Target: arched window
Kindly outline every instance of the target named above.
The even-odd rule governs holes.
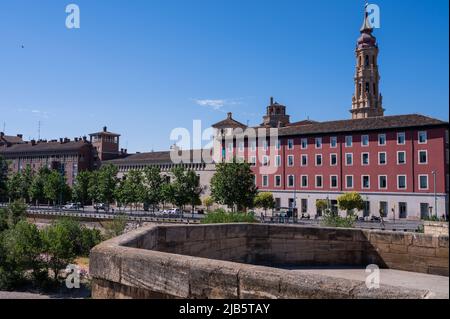
[[[367,54],[365,57],[365,66],[369,66],[370,60],[369,62],[369,57]]]

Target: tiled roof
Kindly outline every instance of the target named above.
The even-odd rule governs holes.
[[[77,141],[72,141],[64,143],[56,142],[40,142],[33,145],[29,142],[18,144],[12,145],[9,147],[0,148],[0,153],[5,155],[19,153],[34,153],[57,152],[70,152],[77,151],[81,149],[87,145],[91,145],[90,143],[82,141],[75,142]]]
[[[285,127],[279,128],[278,135],[281,136],[308,135],[353,132],[361,132],[376,131],[403,128],[425,127],[436,126],[448,126],[448,122],[417,114],[388,116],[362,119],[356,119],[335,121],[323,122],[315,122],[311,121],[311,123],[300,122],[291,124]]]
[[[131,154],[125,157],[108,161],[104,161],[103,164],[123,165],[132,164],[168,164],[172,163],[171,157],[170,155],[170,151],[160,151],[156,152],[152,152]],[[190,150],[190,160],[187,162],[191,163],[195,151],[195,156],[201,156],[202,150]]]
[[[1,140],[3,140],[7,143],[13,144],[22,143],[23,141],[21,137],[17,136],[11,136],[3,135],[1,138]]]
[[[233,119],[231,113],[228,113],[228,115],[227,119],[224,120],[219,122],[212,125],[213,128],[246,128],[247,126]]]

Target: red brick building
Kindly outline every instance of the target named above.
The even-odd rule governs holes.
[[[355,51],[356,55],[355,91],[352,99],[351,120],[325,122],[305,121],[291,123],[285,106],[271,100],[262,124],[255,128],[248,128],[228,115],[227,119],[212,126],[217,129],[219,142],[223,146],[219,155],[223,160],[234,158],[251,163],[259,191],[273,192],[278,207],[297,207],[300,213],[308,213],[312,216],[316,215],[316,200],[327,200],[331,207],[336,209],[337,197],[343,193],[355,191],[361,193],[366,203],[362,216],[380,216],[380,212],[392,219],[419,219],[437,211],[440,216],[448,212],[449,174],[449,148],[448,123],[440,120],[417,114],[393,116],[384,116],[383,98],[379,91],[378,46],[366,14]],[[251,138],[253,132],[258,138]]]
[[[114,133],[108,132],[105,126],[102,132],[91,134],[90,141],[86,137],[76,138],[72,140],[67,138],[61,138],[58,140],[23,141],[21,136],[13,137],[9,137],[3,134],[0,141],[4,141],[0,146],[0,155],[10,162],[9,169],[11,173],[20,172],[28,166],[35,172],[44,167],[51,169],[55,169],[63,172],[68,184],[72,186],[79,171],[97,169],[100,165],[102,160],[117,158],[124,154],[126,150],[119,150],[119,135]]]

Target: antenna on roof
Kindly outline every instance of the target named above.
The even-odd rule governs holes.
[[[41,122],[39,119],[38,124],[38,140],[40,140],[41,132]]]

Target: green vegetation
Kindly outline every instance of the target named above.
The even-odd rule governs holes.
[[[211,197],[209,196],[203,199],[203,204],[206,208],[208,213],[210,210],[211,206],[215,205],[214,204],[214,199]]]
[[[63,219],[57,220],[47,228],[40,230],[34,225],[26,221],[26,208],[22,201],[17,200],[5,209],[0,209],[0,289],[14,289],[24,284],[30,283],[39,288],[46,288],[56,284],[60,279],[60,270],[65,269],[68,264],[73,263],[77,256],[88,256],[91,248],[103,240],[99,230],[95,229],[91,230],[70,219]]]
[[[264,192],[257,194],[254,200],[254,207],[265,209],[264,210],[267,215],[267,210],[269,209],[273,209],[275,206],[275,201],[272,193]]]
[[[359,193],[353,192],[349,193],[347,193],[340,196],[339,196],[337,200],[339,209],[347,211],[347,215],[350,216],[354,217],[356,212],[357,211],[362,210],[364,207],[364,201],[362,197]]]
[[[360,194],[355,192],[344,194],[338,197],[338,206],[340,210],[347,211],[347,217],[340,217],[338,213],[333,213],[331,209],[327,208],[327,201],[323,201],[319,200],[316,204],[317,208],[323,210],[323,215],[322,224],[328,227],[353,228],[356,221],[356,212],[364,208],[364,202]]]
[[[346,217],[342,217],[335,213],[334,213],[329,209],[325,209],[323,212],[323,218],[321,222],[323,226],[329,227],[346,228],[353,228],[356,220],[354,216],[350,215]]]
[[[257,194],[257,188],[254,182],[254,176],[249,163],[240,163],[235,160],[231,163],[221,163],[216,165],[216,172],[211,180],[211,191],[212,197],[217,204],[226,205],[233,211],[238,211],[253,207],[255,197]]]
[[[208,213],[202,221],[202,224],[207,224],[230,223],[256,223],[257,221],[254,215],[246,213],[238,212],[227,212],[223,209],[219,209],[213,212]]]

